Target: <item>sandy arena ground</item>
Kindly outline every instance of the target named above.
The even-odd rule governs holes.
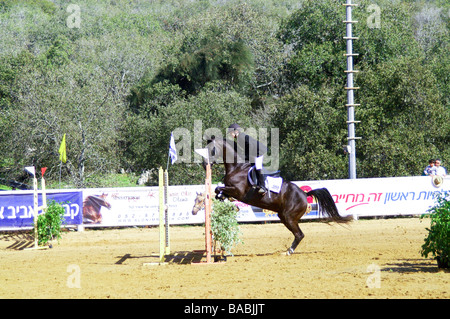
[[[300,299],[309,298],[438,298],[448,299],[450,295],[450,273],[439,271],[434,260],[421,258],[420,251],[430,221],[417,218],[398,218],[394,219],[363,220],[354,221],[348,226],[310,222],[300,224],[306,236],[293,256],[281,255],[290,245],[293,238],[289,231],[281,224],[241,225],[243,243],[234,248],[235,257],[229,257],[227,263],[197,266],[189,265],[193,257],[192,251],[204,249],[204,228],[197,226],[171,227],[171,255],[168,259],[170,264],[144,267],[144,263],[156,262],[158,258],[151,255],[159,250],[159,233],[157,228],[139,228],[72,231],[63,234],[63,239],[50,250],[20,250],[29,244],[24,236],[0,234],[0,298],[219,298],[231,299],[264,298]]]

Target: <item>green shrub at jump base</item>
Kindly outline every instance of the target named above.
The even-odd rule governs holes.
[[[424,214],[421,218],[427,217],[431,218],[430,228],[427,227],[428,235],[425,239],[425,242],[422,246],[421,253],[426,259],[430,253],[437,261],[439,269],[450,269],[450,192],[446,192],[445,194],[439,194],[436,198],[436,205],[432,207],[428,210],[429,214]]]
[[[37,223],[38,235],[38,245],[45,245],[50,243],[54,239],[61,240],[61,229],[65,212],[64,207],[59,203],[53,200],[48,202],[48,205],[43,214],[38,215]]]
[[[238,223],[236,218],[237,216],[237,209],[235,205],[231,202],[227,200],[221,201],[213,199],[213,205],[211,217],[211,228],[213,235],[214,241],[220,243],[221,249],[228,254],[232,255],[231,250],[234,246],[243,241],[239,239],[240,232]]]

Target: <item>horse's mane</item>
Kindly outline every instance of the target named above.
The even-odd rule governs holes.
[[[245,162],[245,159],[241,157],[237,151],[236,153],[236,151],[233,144],[235,143],[234,140],[230,140],[225,137],[223,137],[219,139],[216,139],[213,135],[211,138],[207,140],[207,144],[208,144],[215,141],[219,144],[221,143],[225,145],[224,147],[228,150],[234,152],[235,160],[235,164],[237,165],[241,165],[242,169],[250,168],[253,164]]]
[[[86,206],[92,205],[93,206],[100,208],[100,206],[108,207],[110,205],[106,200],[106,199],[101,196],[90,195],[84,200],[83,205]]]

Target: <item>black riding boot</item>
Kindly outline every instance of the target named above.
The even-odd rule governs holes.
[[[265,186],[265,180],[263,175],[261,171],[262,170],[256,170],[256,173],[258,182],[258,186],[259,188],[258,193],[263,194],[264,194],[268,191],[267,190]]]

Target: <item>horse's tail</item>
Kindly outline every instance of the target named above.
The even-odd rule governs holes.
[[[318,189],[312,190],[306,193],[307,196],[313,196],[317,200],[318,204],[318,210],[319,216],[326,216],[335,222],[342,223],[346,223],[351,220],[351,216],[344,217],[340,215],[332,197],[328,190],[325,188]]]

